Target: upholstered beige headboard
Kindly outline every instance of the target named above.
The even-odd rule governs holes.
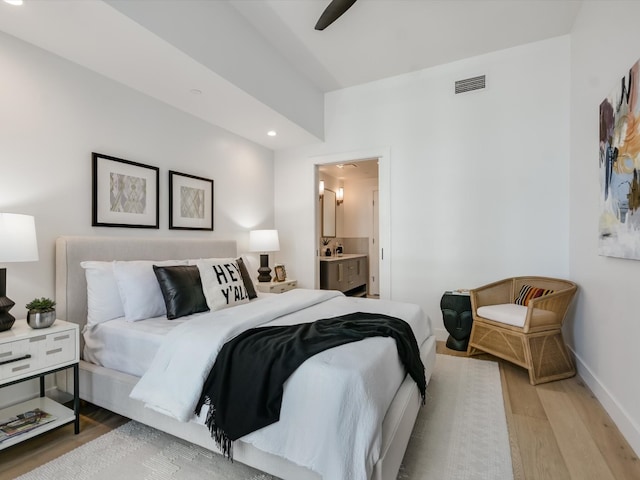
[[[79,262],[90,260],[101,261],[122,260],[161,260],[224,257],[236,257],[237,249],[235,241],[212,240],[183,238],[137,238],[117,237],[63,236],[56,239],[56,309],[58,318],[79,324],[82,332],[87,320],[87,298],[85,273]]]

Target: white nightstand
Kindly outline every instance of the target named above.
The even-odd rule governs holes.
[[[266,293],[282,293],[296,288],[297,280],[288,279],[281,282],[259,282],[255,284],[256,288],[259,292]]]
[[[38,408],[56,417],[56,419],[30,430],[5,439],[0,442],[0,450],[45,432],[73,422],[75,434],[79,433],[79,329],[77,324],[57,320],[50,328],[36,329],[30,328],[25,320],[17,320],[11,329],[0,333],[0,388],[36,378],[40,380],[40,397],[13,405],[0,410],[0,423],[19,414]],[[44,376],[67,369],[74,368],[74,409],[72,410],[45,396]]]

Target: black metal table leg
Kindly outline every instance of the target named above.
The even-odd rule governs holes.
[[[78,434],[80,430],[80,421],[79,408],[80,404],[79,393],[79,364],[75,364],[73,368],[74,374],[74,402],[73,400],[75,417],[74,426],[74,430],[75,434]]]

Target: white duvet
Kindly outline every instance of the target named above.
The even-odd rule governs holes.
[[[285,384],[280,421],[245,436],[241,440],[317,472],[326,480],[360,480],[369,478],[374,464],[380,456],[381,426],[385,413],[405,375],[393,338],[375,337],[324,351],[303,363]],[[146,406],[185,422],[194,419],[194,410],[204,383],[219,351],[224,343],[246,329],[264,325],[297,324],[359,311],[383,313],[404,319],[411,325],[419,346],[431,333],[429,324],[418,305],[380,300],[353,299],[333,291],[297,289],[277,296],[196,317],[178,326],[167,334],[148,370],[132,391],[131,397],[144,402]]]

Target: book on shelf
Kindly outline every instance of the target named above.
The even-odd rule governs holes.
[[[8,418],[0,419],[0,442],[29,431],[40,426],[50,422],[56,420],[56,417],[38,408],[37,408]]]

